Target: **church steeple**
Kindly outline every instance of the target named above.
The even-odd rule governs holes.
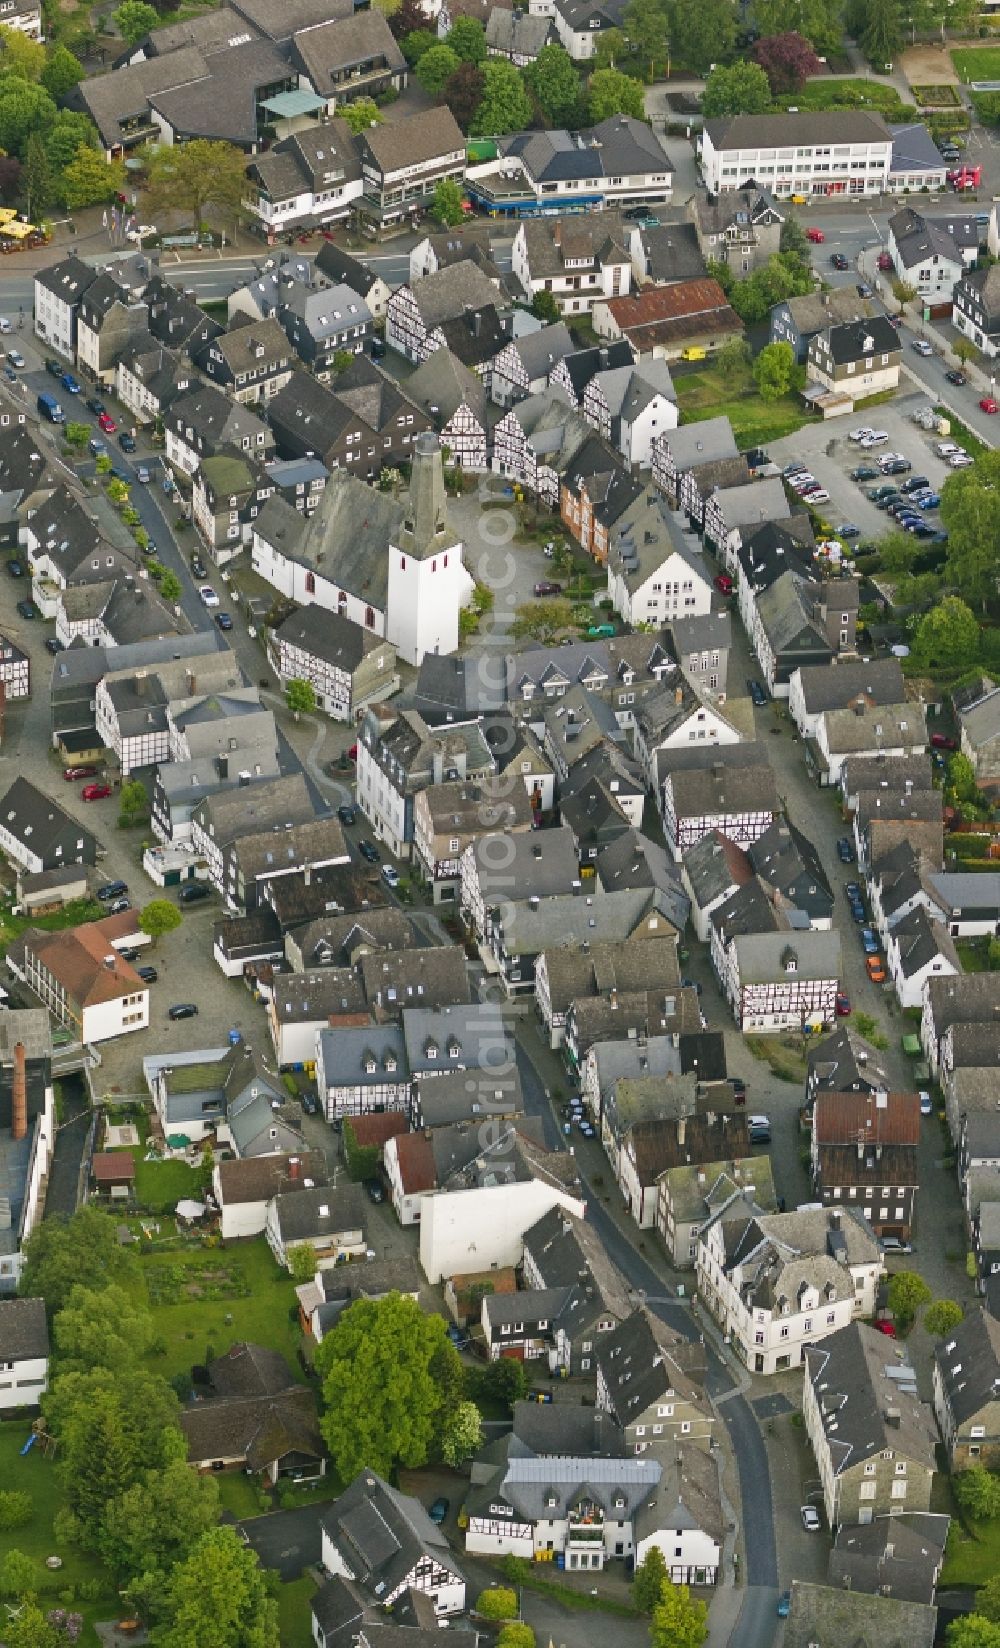
[[[399,548],[406,554],[421,559],[448,549],[457,541],[448,524],[448,511],[443,472],[443,457],[438,436],[429,430],[418,435],[414,444],[410,487],[401,532]]]

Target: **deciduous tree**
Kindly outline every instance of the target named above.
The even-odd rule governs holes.
[[[0,1595],[12,1598],[19,1598],[33,1592],[37,1589],[40,1573],[38,1563],[25,1553],[16,1548],[10,1548],[0,1562]]]
[[[669,0],[669,33],[672,57],[676,64],[698,75],[707,75],[712,64],[726,60],[732,52],[735,40],[737,11],[730,0]]]
[[[15,202],[20,196],[22,185],[22,163],[13,156],[0,156],[0,199],[7,204]]]
[[[360,98],[342,106],[338,111],[338,117],[345,120],[353,135],[357,136],[363,131],[384,121],[383,113],[371,98]]]
[[[519,1621],[510,1621],[502,1627],[497,1638],[497,1648],[536,1648],[536,1635],[531,1626]]]
[[[120,814],[130,819],[149,810],[149,803],[145,787],[139,780],[127,779],[122,782],[118,796]]]
[[[58,1628],[50,1624],[45,1614],[34,1598],[29,1598],[4,1622],[4,1639],[8,1648],[62,1648],[66,1641],[65,1634]]]
[[[650,80],[654,76],[656,64],[665,60],[668,52],[668,31],[666,10],[660,0],[630,0],[622,15],[622,22],[626,38],[638,58],[649,64]]]
[[[892,62],[902,46],[902,33],[899,0],[869,0],[864,28],[860,36],[860,42],[865,53],[871,63],[879,67]]]
[[[477,18],[467,17],[459,17],[449,30],[445,42],[461,61],[474,64],[481,64],[487,56],[486,38],[483,25]]]
[[[924,1279],[915,1271],[900,1271],[891,1276],[887,1290],[888,1305],[896,1325],[904,1330],[911,1325],[920,1309],[931,1300],[931,1291]]]
[[[450,177],[439,180],[435,188],[431,209],[431,215],[446,227],[456,225],[462,221],[464,216],[462,201],[464,196],[458,182]]]
[[[534,294],[531,304],[531,310],[533,315],[547,324],[556,323],[560,318],[560,311],[558,303],[552,293],[542,289]]]
[[[965,1515],[977,1521],[991,1520],[1000,1514],[1000,1477],[978,1464],[954,1475],[953,1486],[959,1506]]]
[[[463,62],[447,82],[444,89],[443,100],[451,110],[463,132],[468,133],[481,103],[485,84],[482,71],[478,66]]]
[[[790,391],[796,366],[795,353],[791,345],[785,342],[777,342],[764,347],[757,356],[753,368],[753,374],[761,399],[768,402],[777,400]]]
[[[311,1281],[316,1274],[318,1262],[315,1246],[309,1242],[302,1242],[292,1246],[288,1253],[289,1270],[293,1281],[298,1285]]]
[[[964,1316],[963,1308],[955,1301],[948,1299],[938,1299],[928,1306],[923,1317],[923,1326],[926,1331],[936,1337],[944,1337],[960,1324]]]
[[[411,32],[400,41],[401,48],[410,66],[415,68],[421,57],[428,51],[434,48],[440,43],[437,34],[433,31],[421,26]]]
[[[922,667],[933,669],[948,669],[963,666],[972,667],[979,653],[980,631],[976,617],[966,603],[957,595],[944,596],[921,620],[916,631],[912,647],[913,658]]]
[[[74,160],[81,145],[97,149],[99,145],[96,127],[86,115],[63,108],[57,112],[53,121],[43,134],[44,149],[52,179],[53,198],[62,201],[61,182],[63,174]]]
[[[949,477],[941,491],[941,520],[949,535],[946,564],[948,576],[967,600],[985,611],[986,603],[997,589],[997,549],[1000,544],[1000,452],[990,451],[980,455],[973,465]]]
[[[596,70],[590,77],[587,94],[588,110],[591,123],[596,124],[616,114],[624,114],[640,120],[644,118],[644,92],[641,83],[617,69]]]
[[[127,45],[133,46],[154,28],[159,20],[155,7],[142,0],[122,0],[122,4],[112,13],[112,17]]]
[[[77,1283],[53,1323],[53,1336],[60,1372],[104,1368],[112,1371],[127,1368],[146,1351],[152,1336],[152,1323],[146,1306],[117,1283],[95,1290]]]
[[[805,37],[820,51],[826,51],[840,45],[842,0],[755,0],[754,16],[762,37],[773,36],[796,30]]]
[[[46,62],[46,48],[18,28],[0,25],[0,71],[10,71],[27,81],[38,82],[42,77]]]
[[[658,1545],[653,1544],[649,1549],[641,1564],[635,1570],[632,1590],[634,1604],[642,1613],[651,1615],[661,1599],[663,1585],[668,1577],[665,1559]]]
[[[535,599],[532,603],[516,607],[512,627],[512,635],[514,639],[531,638],[546,643],[551,641],[562,631],[571,629],[573,624],[573,605],[568,599],[560,597]]]
[[[531,117],[530,100],[518,70],[506,60],[489,58],[482,66],[484,81],[483,98],[470,129],[478,135],[498,136],[521,130],[529,125]]]
[[[141,930],[154,941],[179,927],[182,919],[180,911],[169,899],[154,899],[145,905],[138,918],[138,924]]]
[[[17,78],[0,81],[0,148],[19,157],[25,157],[28,140],[33,134],[44,134],[55,120],[57,112],[54,101],[42,86]]]
[[[820,61],[810,42],[794,29],[785,33],[759,39],[752,48],[752,58],[764,71],[767,76],[772,94],[776,96],[801,90],[809,76],[821,71]]]
[[[117,1221],[90,1205],[84,1205],[68,1219],[55,1215],[38,1224],[25,1245],[25,1267],[20,1281],[23,1296],[44,1297],[50,1316],[59,1311],[83,1275],[93,1289],[118,1283],[133,1289],[140,1278],[138,1262],[134,1254],[118,1242]]]
[[[316,691],[308,680],[301,678],[293,678],[286,684],[286,704],[297,722],[302,714],[310,714],[316,710]]]
[[[153,151],[148,164],[149,204],[155,215],[173,210],[184,212],[195,229],[201,226],[207,207],[214,207],[224,220],[231,221],[238,215],[245,183],[246,158],[239,149],[229,143],[204,139],[196,139],[182,145],[165,146]]]
[[[707,1604],[699,1599],[693,1598],[687,1585],[675,1585],[668,1579],[663,1582],[660,1599],[653,1611],[650,1632],[652,1648],[700,1648],[707,1636]]]
[[[179,1409],[177,1398],[166,1381],[149,1371],[133,1367],[124,1371],[103,1369],[59,1375],[41,1401],[48,1427],[58,1438],[57,1470],[68,1508],[78,1520],[81,1542],[96,1549],[108,1505],[151,1471],[161,1469],[172,1459],[184,1456],[184,1442],[176,1422]]]
[[[987,1580],[977,1591],[975,1609],[977,1614],[988,1619],[991,1623],[1000,1624],[1000,1574],[994,1573]]]
[[[950,1623],[946,1633],[947,1648],[1000,1648],[1000,1625],[978,1612],[963,1616]]]
[[[40,77],[43,86],[57,103],[61,102],[68,94],[84,77],[85,72],[79,59],[64,45],[58,42],[51,47]]]
[[[456,53],[446,44],[439,43],[424,52],[417,63],[414,72],[419,83],[430,96],[436,97],[441,94],[448,79],[457,70],[460,60]]]
[[[157,1632],[157,1648],[272,1648],[279,1648],[277,1604],[270,1595],[255,1552],[245,1545],[233,1527],[216,1527],[201,1535],[187,1557],[173,1569],[167,1589],[164,1623]]]
[[[443,1430],[441,1451],[445,1463],[456,1468],[478,1451],[482,1443],[482,1422],[479,1410],[472,1401],[460,1401]]]
[[[182,586],[180,580],[174,572],[167,569],[160,581],[160,595],[169,602],[177,602],[182,596]]]
[[[597,69],[615,66],[620,57],[628,50],[628,44],[623,30],[615,27],[599,32],[594,43],[593,67]]]
[[[720,66],[709,74],[702,97],[702,112],[706,119],[729,115],[761,113],[770,108],[772,100],[768,79],[763,70],[756,63],[738,62],[729,67]]]
[[[124,162],[117,159],[107,160],[103,153],[87,145],[80,144],[72,161],[62,172],[62,198],[69,210],[77,210],[89,205],[112,201],[125,188],[126,178]]]
[[[559,127],[570,127],[578,115],[581,101],[579,74],[567,51],[559,44],[553,43],[543,47],[535,60],[527,65],[523,71],[524,81],[549,125]]]
[[[33,1501],[30,1494],[13,1489],[0,1490],[0,1532],[9,1532],[31,1521],[34,1513]]]
[[[494,1620],[510,1620],[517,1615],[518,1605],[516,1592],[509,1587],[497,1585],[492,1585],[479,1594],[476,1601],[476,1612],[484,1618]]]
[[[122,1585],[145,1573],[156,1572],[162,1585],[174,1564],[185,1559],[199,1538],[219,1521],[219,1494],[215,1479],[194,1473],[184,1459],[174,1459],[159,1471],[150,1471],[107,1505],[98,1541],[100,1553]]]
[[[447,1338],[444,1318],[423,1313],[415,1302],[394,1292],[379,1301],[360,1300],[347,1309],[316,1350],[315,1359],[326,1404],[320,1426],[341,1480],[348,1481],[365,1465],[387,1476],[399,1465],[414,1469],[427,1462],[433,1443],[450,1416],[445,1407],[442,1376],[454,1363],[461,1381],[460,1360]]]

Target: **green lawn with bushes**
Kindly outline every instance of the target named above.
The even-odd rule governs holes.
[[[304,1379],[296,1356],[301,1331],[291,1314],[297,1305],[292,1278],[275,1260],[263,1237],[227,1247],[174,1247],[160,1255],[151,1250],[141,1265],[154,1325],[154,1341],[146,1360],[154,1370],[168,1378],[206,1360],[206,1347],[221,1355],[234,1343],[245,1340],[259,1342],[283,1353],[295,1378]]]
[[[708,363],[704,369],[691,373],[678,373],[674,382],[683,422],[687,424],[725,415],[730,419],[738,447],[745,449],[779,439],[798,430],[810,417],[800,396],[790,393],[772,402],[763,401],[757,391],[749,364],[741,376],[738,370],[718,368]]]
[[[852,109],[872,109],[896,119],[911,118],[915,113],[914,105],[903,102],[897,90],[893,86],[861,78],[824,78],[808,82],[801,90],[774,100],[777,106],[786,108],[791,106],[800,110],[821,111]]]
[[[953,50],[950,54],[954,68],[960,79],[967,84],[973,81],[1000,80],[1000,47],[992,46],[985,46],[980,48],[961,48]]]
[[[32,1499],[34,1514],[27,1524],[3,1535],[0,1547],[5,1552],[15,1548],[37,1562],[39,1593],[43,1606],[66,1606],[82,1613],[89,1626],[96,1619],[119,1618],[121,1605],[109,1576],[96,1557],[55,1538],[52,1521],[64,1502],[57,1482],[53,1457],[44,1455],[37,1442],[24,1457],[20,1452],[32,1429],[28,1419],[9,1419],[0,1424],[0,1481],[4,1488],[27,1493]],[[53,1573],[44,1566],[49,1556],[61,1557],[62,1567]],[[85,1630],[82,1640],[96,1642],[94,1632]]]

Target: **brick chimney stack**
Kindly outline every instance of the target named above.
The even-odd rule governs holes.
[[[26,1071],[26,1051],[23,1043],[19,1041],[15,1044],[12,1101],[12,1137],[15,1142],[25,1139],[27,1135],[27,1094]]]

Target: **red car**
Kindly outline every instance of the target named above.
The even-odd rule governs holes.
[[[958,749],[958,743],[956,739],[948,735],[940,733],[933,733],[930,739],[931,744],[934,748],[954,751]]]
[[[878,257],[877,262],[878,270],[885,272],[893,270],[892,258],[888,252],[881,252]]]
[[[988,414],[996,414],[1000,408],[996,399],[988,396],[980,399],[979,404],[980,409]]]
[[[714,580],[714,586],[721,594],[729,596],[733,590],[733,581],[731,576],[725,573],[719,573]]]
[[[71,782],[97,776],[98,769],[92,765],[78,765],[69,767],[64,770],[64,779]]]
[[[112,792],[110,784],[101,782],[85,785],[81,793],[82,799],[86,802],[95,801],[109,797]]]
[[[806,230],[806,237],[808,241],[814,244],[821,244],[825,242],[825,235],[823,231],[815,227],[811,227]]]
[[[98,422],[101,429],[104,433],[113,434],[117,432],[117,424],[110,414],[105,411],[100,414],[98,418]]]
[[[878,1331],[886,1336],[894,1339],[897,1335],[895,1326],[893,1322],[883,1319],[879,1319],[873,1324]]]
[[[849,997],[844,993],[838,993],[836,997],[835,1006],[836,1017],[846,1017],[851,1015],[852,1009],[851,1003]]]
[[[353,762],[357,762],[358,752],[358,744],[356,743],[350,746],[347,752],[348,759]]]

